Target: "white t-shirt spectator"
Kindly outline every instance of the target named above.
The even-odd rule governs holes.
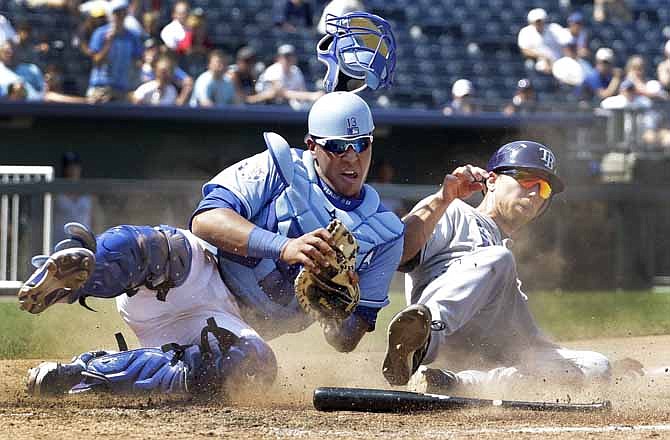
[[[18,41],[18,36],[15,30],[7,18],[1,15],[0,16],[0,44],[2,44],[8,40],[10,40],[15,43],[19,42]]]
[[[152,80],[141,85],[133,92],[134,98],[138,104],[155,105],[173,105],[176,103],[177,95],[177,91],[175,85],[169,84],[162,92],[158,87],[158,81]]]
[[[612,96],[605,99],[601,102],[601,108],[606,109],[610,109],[614,110],[619,109],[646,109],[652,107],[652,101],[648,98],[644,96],[640,95],[634,97],[632,101],[627,99],[624,95],[619,94],[619,95]]]
[[[205,71],[196,80],[190,102],[190,106],[194,107],[201,106],[207,101],[211,102],[213,106],[220,106],[229,105],[234,103],[235,93],[234,87],[232,81],[225,75],[220,79],[214,79],[210,71]]]
[[[163,28],[160,34],[161,38],[167,47],[173,50],[177,48],[178,44],[186,37],[186,31],[182,24],[178,20],[173,20],[167,25]]]
[[[305,81],[304,77],[300,69],[297,65],[293,65],[289,68],[289,72],[285,73],[281,63],[274,63],[265,70],[259,77],[256,86],[256,91],[261,92],[269,88],[271,83],[275,82],[279,82],[284,89],[295,91],[302,91],[306,90]]]
[[[355,11],[363,11],[363,5],[360,0],[333,0],[325,6],[321,17],[317,27],[319,33],[324,34],[326,33],[326,28],[325,21],[328,15],[341,16],[347,13]]]
[[[570,42],[572,38],[568,30],[556,23],[547,23],[542,34],[539,33],[534,25],[530,24],[521,29],[518,35],[518,46],[522,49],[529,49],[537,51],[541,53],[552,61],[559,59],[562,55],[562,47]]]

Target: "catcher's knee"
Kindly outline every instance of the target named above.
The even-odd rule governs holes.
[[[189,242],[182,232],[175,228],[167,226],[155,227],[122,225],[110,229],[99,235],[96,239],[97,246],[95,271],[82,290],[88,295],[109,298],[125,293],[133,294],[136,288],[143,286],[156,291],[159,299],[164,300],[168,289],[182,285],[190,273],[192,252]]]
[[[234,371],[231,376],[242,379],[242,385],[255,385],[268,386],[275,382],[277,372],[277,361],[274,353],[268,344],[258,337],[242,337],[237,344],[233,345],[229,350],[226,357],[230,363],[229,368]]]

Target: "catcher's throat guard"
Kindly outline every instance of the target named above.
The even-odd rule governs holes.
[[[333,219],[326,228],[330,233],[335,244],[333,248],[336,256],[329,258],[329,267],[323,269],[318,273],[314,273],[303,267],[295,281],[295,291],[298,301],[307,314],[319,321],[343,320],[351,314],[360,301],[360,290],[355,272],[356,257],[358,250],[358,245],[355,238],[339,220]]]

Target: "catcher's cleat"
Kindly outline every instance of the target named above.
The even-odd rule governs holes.
[[[408,307],[397,314],[391,321],[388,328],[388,338],[386,355],[383,364],[383,374],[390,385],[403,385],[407,384],[411,376],[419,367],[427,351],[430,339],[431,327],[431,312],[425,305],[416,304]]]
[[[95,267],[95,255],[90,250],[83,248],[69,248],[57,252],[50,256],[42,266],[36,270],[20,289],[18,293],[20,308],[34,314],[40,313],[53,304],[59,302],[73,303],[76,299],[76,292],[89,278]]]
[[[408,385],[408,390],[421,393],[438,394],[446,395],[456,387],[458,386],[459,382],[458,378],[455,373],[448,370],[429,368],[425,366],[420,366],[414,375],[410,379]]]
[[[44,362],[36,367],[30,369],[28,374],[27,389],[28,394],[35,396],[43,396],[64,394],[68,392],[72,387],[80,382],[82,378],[81,373],[85,369],[83,365],[78,363],[65,364],[54,362]]]

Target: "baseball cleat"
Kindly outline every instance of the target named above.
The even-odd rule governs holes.
[[[388,338],[386,355],[383,364],[383,374],[390,385],[403,385],[407,384],[411,376],[419,367],[427,351],[431,332],[431,312],[425,305],[416,304],[408,307],[397,314],[391,321],[388,328]]]
[[[414,375],[410,379],[408,385],[408,390],[421,393],[438,394],[445,395],[454,389],[459,383],[458,377],[453,372],[446,370],[430,368],[424,366],[420,366]]]
[[[95,255],[90,250],[83,248],[70,248],[56,252],[47,259],[41,267],[37,269],[23,285],[18,293],[20,308],[34,314],[40,313],[53,304],[59,302],[74,302],[76,292],[89,278],[95,267]]]
[[[28,394],[35,396],[42,396],[64,394],[68,392],[73,386],[80,382],[81,378],[81,372],[85,369],[80,365],[75,363],[69,364],[63,364],[55,362],[44,362],[36,367],[30,369],[28,373],[27,390]]]

